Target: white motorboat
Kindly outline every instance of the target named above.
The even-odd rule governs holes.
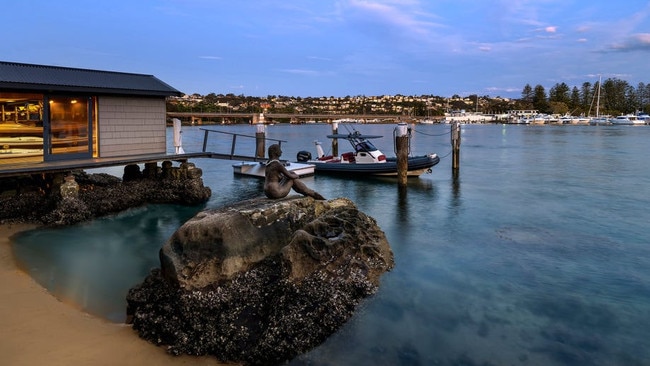
[[[263,162],[244,162],[233,164],[233,170],[234,174],[239,175],[251,176],[265,179],[265,173],[266,161]],[[315,167],[313,164],[309,164],[293,162],[284,161],[282,162],[289,171],[296,173],[300,177],[314,175]]]
[[[637,116],[633,115],[620,115],[610,120],[612,124],[617,125],[641,125],[645,124],[645,121],[641,120],[638,119]]]
[[[589,120],[589,124],[592,125],[607,125],[611,124],[610,119],[606,117],[601,116],[599,117],[593,117]]]
[[[637,119],[645,124],[650,124],[650,115],[643,113],[638,115],[637,114]]]
[[[633,124],[631,120],[627,117],[629,116],[621,115],[610,120],[612,124],[617,125],[631,125]]]

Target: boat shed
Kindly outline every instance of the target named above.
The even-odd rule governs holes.
[[[182,93],[152,75],[8,62],[0,62],[0,176],[18,166],[24,167],[14,171],[24,171],[25,163],[42,167],[71,165],[92,167],[91,162],[99,163],[103,161],[115,165],[120,162],[144,162],[148,160],[161,160],[166,154],[167,145],[166,132],[166,98],[170,96],[181,96]]]

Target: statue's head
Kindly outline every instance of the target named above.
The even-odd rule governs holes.
[[[274,144],[268,147],[268,154],[269,158],[277,158],[281,156],[282,152],[279,144]]]

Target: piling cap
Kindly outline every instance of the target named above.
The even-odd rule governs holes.
[[[403,122],[399,122],[396,128],[396,134],[398,137],[401,136],[406,136],[407,134],[407,124]]]

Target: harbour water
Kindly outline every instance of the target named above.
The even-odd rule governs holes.
[[[650,365],[650,149],[650,126],[567,126],[463,125],[459,175],[452,176],[448,125],[414,125],[411,151],[417,155],[436,151],[443,158],[431,173],[410,181],[406,190],[399,190],[394,179],[349,180],[322,176],[304,178],[305,182],[327,198],[348,197],[363,211],[376,219],[392,246],[396,263],[394,270],[384,275],[378,293],[365,301],[347,324],[322,345],[290,362],[294,365]],[[202,168],[204,183],[212,188],[213,197],[202,207],[152,205],[72,227],[34,230],[16,236],[14,254],[23,268],[54,295],[84,311],[118,322],[124,321],[126,291],[144,278],[151,268],[158,267],[158,249],[181,224],[201,209],[218,207],[262,195],[259,179],[233,176],[231,161],[200,159],[192,161]],[[321,140],[327,147],[330,125],[269,125],[266,137],[285,140],[283,158],[293,160],[300,149],[314,152],[313,140]],[[385,135],[374,143],[388,155],[393,155],[392,133],[395,125],[355,125],[361,133]],[[185,127],[183,134],[184,151],[200,151],[204,137],[199,127]],[[211,136],[208,151],[230,152],[230,135]],[[254,135],[254,126],[209,126],[216,130]],[[238,153],[253,154],[254,140],[238,139]],[[339,152],[347,150],[346,141],[339,141]],[[121,176],[121,168],[110,173]]]

